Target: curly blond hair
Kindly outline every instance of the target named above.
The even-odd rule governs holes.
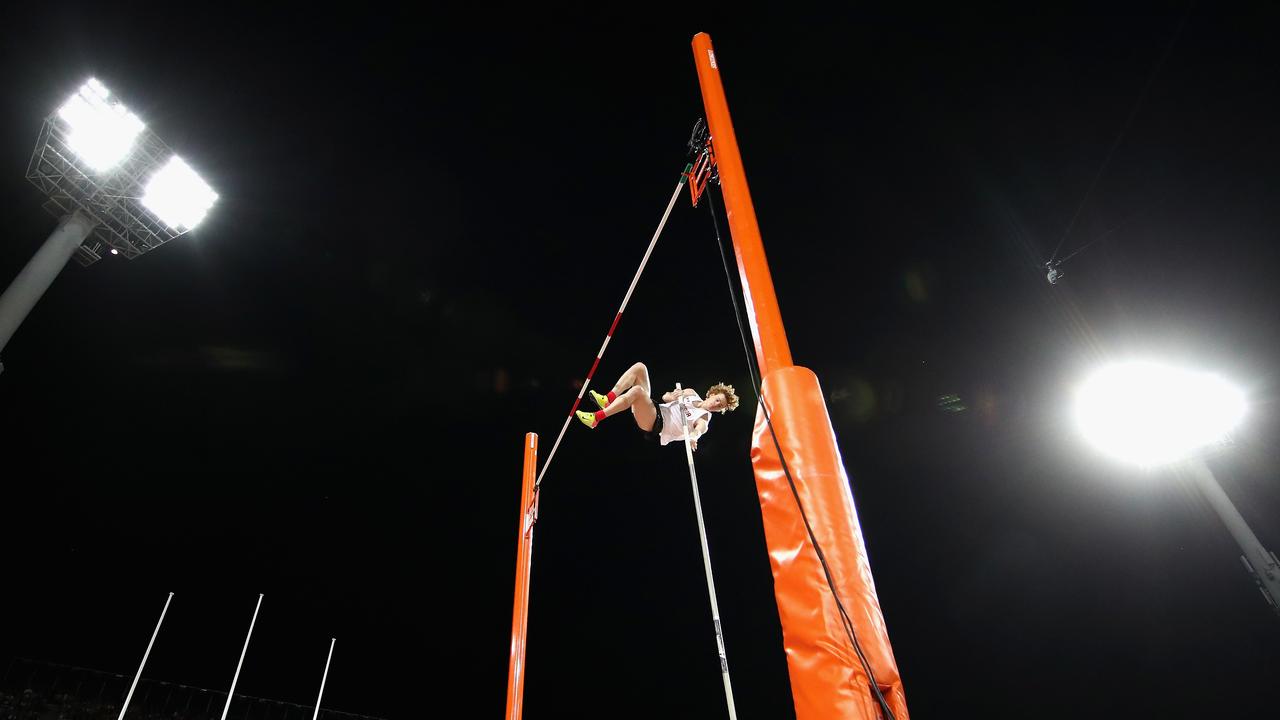
[[[726,407],[720,411],[723,414],[728,411],[736,410],[739,404],[739,399],[733,386],[723,383],[717,383],[709,388],[706,394],[708,398],[712,395],[718,393],[724,395],[726,402]]]

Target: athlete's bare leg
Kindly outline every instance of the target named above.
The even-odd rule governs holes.
[[[613,388],[616,398],[603,411],[606,418],[629,408],[638,426],[647,433],[652,429],[657,417],[657,410],[651,398],[651,387],[647,367],[642,363],[636,363],[620,376]]]
[[[621,396],[624,392],[637,385],[642,386],[645,392],[651,394],[651,387],[647,367],[642,363],[635,363],[619,377],[612,390],[616,395]]]

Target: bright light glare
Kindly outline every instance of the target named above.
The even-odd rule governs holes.
[[[1075,416],[1078,427],[1087,439],[1105,453],[1118,459],[1143,466],[1159,465],[1187,458],[1202,448],[1223,441],[1227,433],[1243,419],[1247,407],[1243,392],[1215,375],[1174,368],[1150,362],[1130,362],[1104,368],[1093,375],[1076,391]]]
[[[179,157],[174,156],[147,182],[141,202],[148,209],[157,215],[162,221],[175,230],[188,230],[196,226],[201,221],[219,196]]]
[[[90,78],[59,110],[58,114],[68,125],[70,130],[67,140],[67,145],[95,171],[104,172],[119,164],[132,150],[135,140],[146,126],[123,106],[110,97],[110,93],[98,80]]]

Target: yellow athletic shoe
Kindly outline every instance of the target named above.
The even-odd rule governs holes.
[[[581,422],[589,427],[594,429],[597,424],[596,417],[594,413],[578,410],[580,411],[576,411],[576,415]]]
[[[609,401],[607,395],[603,395],[598,393],[593,390],[589,390],[589,393],[601,409],[605,409],[609,405]]]

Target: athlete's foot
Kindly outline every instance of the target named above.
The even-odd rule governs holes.
[[[613,401],[609,396],[598,393],[593,390],[589,390],[590,395],[601,409],[605,409]],[[613,395],[612,391],[609,395]]]
[[[580,421],[587,426],[594,429],[598,425],[597,415],[594,413],[578,410],[575,414]]]

